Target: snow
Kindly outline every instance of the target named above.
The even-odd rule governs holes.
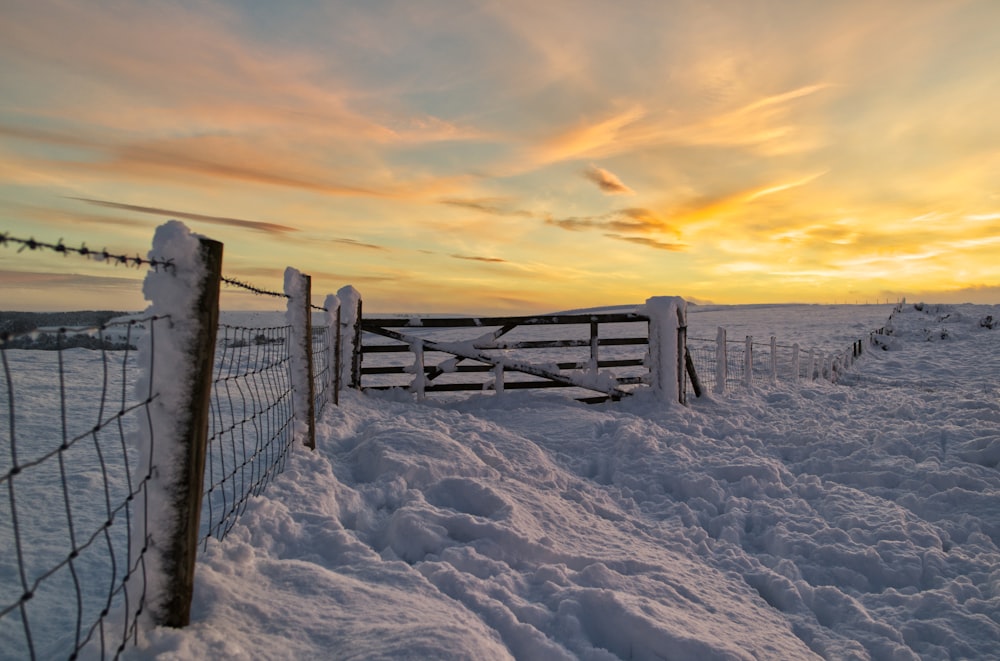
[[[910,306],[893,315],[887,334],[833,383],[803,379],[669,405],[650,393],[590,407],[555,396],[509,392],[450,402],[343,392],[340,408],[328,406],[318,426],[315,454],[297,446],[289,467],[247,511],[224,542],[211,541],[199,561],[191,627],[148,630],[128,657],[174,659],[230,658],[675,659],[1000,659],[1000,433],[1000,332],[980,324],[995,306]],[[858,306],[689,310],[690,332],[709,338],[726,315],[734,337],[738,331],[835,351],[887,320],[890,306],[878,306],[858,329]],[[818,339],[824,316],[835,336]],[[342,289],[345,312],[355,309]]]
[[[682,298],[661,296],[648,299],[640,311],[649,318],[649,341],[650,371],[653,381],[652,386],[654,391],[663,402],[678,402],[680,391],[678,376],[680,362],[678,348],[678,328],[686,325],[686,303]]]
[[[191,626],[185,629],[147,628],[125,656],[134,659],[307,659],[311,658],[602,659],[909,659],[1000,658],[1000,331],[984,320],[1000,318],[998,307],[916,305],[891,314],[892,306],[688,306],[689,337],[712,338],[724,324],[733,338],[772,336],[824,358],[883,324],[888,328],[833,384],[823,380],[786,380],[668,405],[652,392],[597,406],[512,389],[455,402],[390,391],[380,396],[343,392],[340,408],[327,405],[317,427],[317,452],[295,445],[287,469],[247,509],[223,543],[211,538],[198,561]],[[42,412],[56,387],[52,352],[9,350],[17,396],[25,399],[20,437],[41,447],[46,419],[32,417],[32,400]],[[66,582],[46,581],[27,607],[38,611],[40,658],[59,658],[71,643],[58,628],[76,617]],[[65,538],[60,518],[61,497],[45,502],[48,475],[41,475],[21,532],[39,546]],[[96,378],[94,351],[63,351],[69,383]],[[84,595],[101,594],[105,561],[80,557]],[[67,413],[70,433],[90,428],[97,417],[92,399],[79,399]],[[5,643],[20,634],[16,620],[0,618],[0,659],[24,657]],[[8,551],[0,554],[0,588],[13,594],[16,568]],[[93,481],[97,468],[73,455],[70,480]],[[3,529],[0,544],[10,550],[9,530]],[[87,614],[102,604],[85,598]]]

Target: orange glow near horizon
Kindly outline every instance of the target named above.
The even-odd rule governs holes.
[[[109,7],[56,0],[10,0],[0,22],[0,233],[132,254],[147,252],[154,227],[172,217],[225,244],[224,270],[229,277],[277,290],[286,264],[312,275],[316,298],[352,283],[375,312],[526,313],[640,302],[656,294],[722,304],[867,301],[1000,302],[1000,129],[992,110],[1000,105],[1000,46],[992,27],[1000,23],[1000,4],[987,0],[932,3],[854,1],[799,6],[778,0],[720,8],[701,3],[494,0],[465,3],[288,3],[253,6],[225,0]],[[1,309],[140,308],[139,272],[0,246]],[[268,308],[272,302],[224,291],[223,306]]]

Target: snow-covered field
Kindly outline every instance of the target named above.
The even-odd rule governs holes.
[[[909,305],[892,319],[887,351],[869,350],[839,382],[786,383],[665,406],[642,396],[590,407],[552,394],[510,392],[453,402],[343,393],[340,408],[326,407],[314,454],[297,447],[287,469],[249,508],[224,542],[211,541],[199,561],[192,623],[186,630],[149,630],[127,658],[362,659],[380,658],[519,659],[911,659],[1000,658],[1000,330],[979,325],[988,314],[1000,321],[1000,307]],[[730,340],[752,335],[834,351],[886,324],[892,306],[758,306],[689,308],[690,336],[713,339],[717,325],[728,327]]]
[[[980,320],[1000,309],[979,306],[907,308],[893,319],[890,351],[869,351],[843,382],[788,384],[664,407],[643,398],[590,407],[550,395],[508,393],[453,403],[419,403],[345,393],[340,409],[328,408],[315,453],[297,451],[289,468],[245,516],[223,543],[211,543],[198,568],[193,624],[185,630],[152,630],[130,657],[184,659],[223,658],[708,659],[923,659],[1000,658],[1000,331],[980,327]],[[797,332],[780,307],[765,312],[779,337]],[[881,315],[845,332],[849,341],[886,322],[888,306]],[[802,317],[815,324],[822,313],[843,311],[812,308]]]

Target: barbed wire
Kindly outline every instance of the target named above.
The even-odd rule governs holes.
[[[235,279],[222,276],[221,281],[225,284],[246,290],[258,295],[263,295],[288,299],[293,298],[288,294],[264,289]],[[310,304],[310,308],[319,311],[329,311],[324,307]]]
[[[221,281],[225,284],[246,290],[258,295],[263,295],[288,299],[292,298],[288,294],[267,290],[238,280],[222,276]]]
[[[110,253],[106,248],[99,251],[88,248],[85,243],[81,243],[80,247],[66,245],[61,237],[55,244],[37,240],[33,237],[26,239],[11,236],[8,232],[0,233],[0,245],[16,244],[20,246],[16,252],[20,253],[27,249],[34,251],[43,249],[66,255],[73,253],[99,261],[119,265],[139,267],[144,265],[148,265],[155,269],[162,267],[175,271],[176,267],[173,260],[153,258],[147,259],[140,256],[130,257],[124,254]],[[255,294],[290,299],[291,295],[265,289],[235,279],[222,276],[221,281],[227,285],[243,289]],[[312,305],[311,308],[320,311],[327,311],[325,307]]]
[[[62,238],[55,244],[37,240],[32,237],[27,239],[10,236],[9,232],[0,233],[0,245],[6,246],[11,243],[19,245],[18,253],[28,249],[33,251],[45,249],[65,255],[73,253],[101,262],[119,265],[139,267],[147,265],[157,270],[160,266],[174,271],[175,267],[173,260],[153,258],[147,259],[137,255],[133,257],[123,254],[110,253],[106,248],[98,251],[89,248],[82,242],[79,248],[65,245]]]

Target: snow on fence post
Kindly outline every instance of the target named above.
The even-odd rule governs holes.
[[[413,380],[410,388],[411,392],[415,392],[418,400],[423,400],[426,395],[426,376],[424,354],[424,347],[421,341],[415,341],[410,344],[410,350],[414,357],[414,362],[411,368],[413,373]]]
[[[792,348],[792,369],[793,379],[797,382],[800,378],[800,357],[799,359],[800,348],[798,343],[793,343]]]
[[[327,365],[328,378],[327,385],[332,392],[334,406],[339,406],[339,393],[341,385],[341,353],[340,349],[341,339],[341,331],[340,327],[341,309],[340,300],[336,295],[328,294],[324,302],[325,319],[328,330]]]
[[[747,387],[752,387],[753,383],[753,363],[752,336],[747,335],[745,341],[744,366],[744,382]]]
[[[218,315],[223,244],[192,234],[184,224],[173,219],[155,229],[150,257],[171,262],[173,267],[151,270],[144,279],[143,294],[150,303],[148,314],[169,318],[168,331],[155,336],[148,334],[140,343],[138,364],[150,366],[136,385],[136,394],[145,399],[148,393],[154,393],[137,433],[139,449],[136,483],[147,482],[138,494],[133,511],[138,513],[130,545],[129,567],[144,567],[131,575],[128,582],[146,580],[145,601],[153,624],[181,628],[189,623],[200,520]],[[126,588],[126,594],[143,594],[141,590]]]
[[[817,371],[816,362],[815,349],[810,347],[809,356],[809,369],[808,376],[809,380],[816,380],[816,369]]]
[[[495,364],[493,371],[494,373],[494,391],[497,396],[503,395],[505,390],[504,373],[504,367],[502,363]]]
[[[341,288],[337,293],[342,308],[341,321],[342,336],[341,347],[341,383],[347,383],[349,387],[359,389],[361,385],[361,336],[362,300],[359,292],[351,284]]]
[[[728,376],[727,339],[727,330],[721,326],[717,328],[716,349],[716,362],[715,369],[716,381],[715,392],[718,394],[723,394]]]
[[[777,382],[777,362],[776,341],[776,337],[772,335],[770,338],[770,380],[773,385]]]
[[[293,393],[293,408],[294,434],[310,449],[315,450],[315,410],[313,368],[311,310],[311,277],[301,273],[292,267],[287,267],[284,276],[284,292],[288,298],[286,317],[288,324],[291,326],[289,356],[291,382]]]
[[[647,299],[643,312],[649,319],[649,347],[651,383],[654,392],[662,401],[685,403],[686,396],[685,346],[686,340],[686,301],[679,297],[660,296]]]

